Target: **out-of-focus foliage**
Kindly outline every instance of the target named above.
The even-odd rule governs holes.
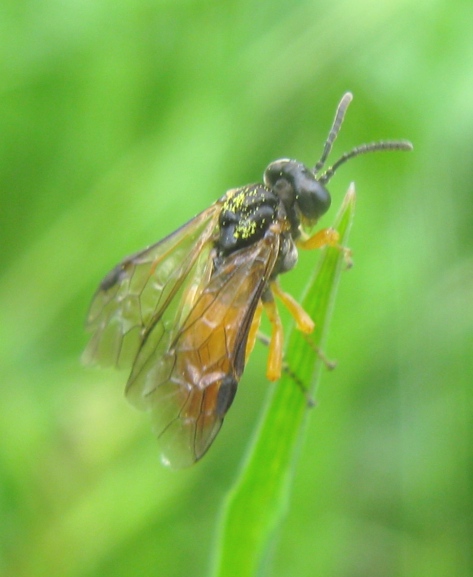
[[[341,94],[350,89],[355,95],[332,158],[356,144],[382,138],[409,138],[415,145],[414,153],[368,155],[342,167],[330,186],[337,207],[351,179],[357,184],[357,213],[351,241],[356,266],[343,277],[327,352],[340,361],[336,371],[324,376],[299,463],[290,513],[272,557],[271,575],[299,575],[467,577],[473,573],[472,404],[473,285],[472,164],[473,136],[471,2],[464,0],[429,2],[308,1],[218,2],[167,1],[21,2],[5,0],[0,8],[0,236],[2,263],[0,282],[1,389],[0,402],[0,573],[10,576],[92,577],[204,575],[208,567],[220,502],[237,471],[269,386],[264,376],[265,349],[255,350],[220,436],[205,459],[191,470],[175,473],[161,468],[146,416],[136,413],[121,396],[126,375],[83,368],[78,361],[86,339],[82,329],[88,302],[99,280],[120,258],[164,236],[234,186],[259,180],[267,163],[284,155],[315,163]],[[317,255],[304,253],[296,270],[281,280],[284,288],[298,297]]]

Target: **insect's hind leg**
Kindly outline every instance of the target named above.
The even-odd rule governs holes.
[[[283,362],[283,332],[282,323],[271,291],[268,291],[263,301],[263,305],[271,325],[271,336],[269,340],[269,351],[266,375],[269,381],[275,381],[279,379],[281,375]]]
[[[263,308],[263,304],[261,300],[260,300],[257,305],[251,326],[249,331],[248,336],[246,347],[245,358],[248,359],[254,347],[257,337],[259,340],[259,330]]]

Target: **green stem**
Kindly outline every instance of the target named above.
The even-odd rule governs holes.
[[[294,383],[294,378],[286,373],[272,390],[269,402],[263,415],[240,475],[225,500],[213,568],[213,577],[250,577],[258,574],[273,536],[288,508],[291,486],[299,448],[305,428],[307,409],[307,397],[301,394],[301,388]],[[320,350],[324,345],[340,275],[345,263],[345,253],[338,248],[326,247],[322,251],[317,265],[302,302],[304,308],[316,322],[316,327],[310,341]],[[299,331],[293,329],[288,338],[287,361],[288,365],[302,383],[311,383],[309,394],[313,396],[317,388],[323,362],[320,355],[308,353],[309,345]],[[355,193],[353,185],[347,193],[335,221],[334,226],[339,233],[341,246],[346,246],[354,212]]]

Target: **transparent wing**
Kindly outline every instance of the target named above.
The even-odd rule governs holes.
[[[195,292],[191,304],[187,294],[182,295],[182,306],[186,313],[181,318],[178,333],[167,333],[165,315],[157,322],[144,341],[139,352],[127,385],[127,394],[131,402],[140,408],[151,412],[154,429],[160,441],[163,462],[174,467],[182,467],[190,465],[203,456],[216,436],[235,394],[237,385],[244,368],[246,343],[256,307],[265,289],[277,259],[279,248],[279,235],[270,232],[260,241],[227,257],[214,273],[206,269],[201,276],[201,285]]]
[[[112,270],[102,281],[91,303],[85,328],[93,334],[83,355],[84,363],[97,364],[104,366],[115,365],[121,367],[131,366],[147,333],[166,310],[168,323],[172,323],[180,299],[175,296],[193,284],[198,284],[211,248],[211,240],[217,224],[220,203],[216,203],[163,240],[125,259]]]

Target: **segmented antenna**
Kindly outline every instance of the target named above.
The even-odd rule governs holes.
[[[389,150],[400,150],[409,151],[413,149],[413,145],[408,141],[380,141],[358,146],[343,155],[317,179],[321,184],[325,185],[333,176],[338,168],[348,160],[354,157],[371,152]],[[334,142],[337,137],[346,114],[347,109],[353,98],[353,94],[347,91],[343,96],[337,108],[336,114],[327,138],[325,142],[323,152],[321,157],[314,167],[313,171],[315,175],[322,169],[332,148]]]
[[[313,170],[315,174],[321,170],[324,165],[327,158],[331,151],[334,142],[338,134],[346,113],[346,111],[353,98],[352,93],[348,92],[343,95],[343,96],[337,108],[334,120],[324,145],[324,149],[320,159],[316,164]]]
[[[375,142],[358,146],[343,155],[317,179],[320,183],[325,185],[333,176],[338,168],[347,161],[352,158],[357,156],[371,152],[389,150],[398,150],[409,151],[413,149],[413,145],[408,141],[378,141],[380,142]]]

